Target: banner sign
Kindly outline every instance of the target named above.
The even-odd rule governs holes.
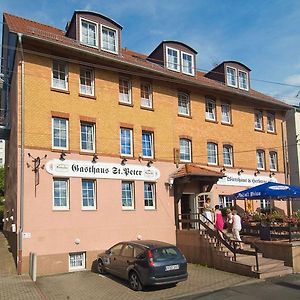
[[[106,179],[137,180],[148,181],[156,181],[160,177],[160,173],[158,169],[152,166],[150,167],[138,165],[128,164],[124,165],[113,163],[95,163],[88,161],[66,160],[62,161],[58,159],[54,159],[47,162],[45,166],[46,171],[54,176],[61,177],[70,177],[91,178],[95,179],[99,178]]]
[[[241,186],[245,186],[250,187],[262,184],[268,182],[277,182],[276,178],[272,177],[271,179],[269,176],[257,176],[245,174],[238,175],[237,173],[225,173],[226,177],[220,178],[217,183],[218,185]]]

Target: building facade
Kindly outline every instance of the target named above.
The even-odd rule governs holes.
[[[4,107],[9,113],[10,136],[7,147],[6,211],[4,229],[10,241],[21,273],[28,272],[30,252],[38,255],[38,274],[45,274],[78,270],[90,267],[98,252],[121,240],[141,239],[157,239],[176,244],[176,227],[181,214],[200,212],[206,197],[211,196],[213,204],[232,205],[229,195],[244,188],[271,180],[281,182],[285,180],[282,140],[282,125],[287,105],[250,88],[250,68],[236,61],[226,61],[206,74],[196,70],[196,51],[186,44],[175,41],[164,41],[148,56],[121,47],[122,26],[110,18],[94,12],[75,11],[65,31],[5,13],[2,50],[4,62],[6,93]],[[240,211],[257,209],[268,204],[253,201],[247,206],[242,202],[238,203]],[[285,210],[284,204],[279,201],[271,205]]]

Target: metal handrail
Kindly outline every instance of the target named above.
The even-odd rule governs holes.
[[[187,224],[188,230],[190,229],[190,223],[197,223],[204,227],[209,235],[215,237],[219,243],[224,245],[227,249],[233,253],[234,261],[236,261],[236,254],[243,254],[253,256],[255,256],[256,264],[256,271],[259,272],[259,268],[258,253],[261,252],[255,243],[251,242],[246,242],[235,240],[229,237],[224,231],[220,230],[224,238],[222,238],[218,230],[214,230],[207,224],[211,224],[215,228],[214,223],[210,220],[203,214],[199,213],[191,213],[189,214],[178,214],[178,223],[183,223]],[[249,244],[253,247],[255,251],[245,250],[237,247],[237,244]],[[184,219],[179,219],[179,216],[187,216],[187,218],[183,220]],[[190,219],[193,214],[197,218]],[[202,220],[201,217],[205,219],[205,221]],[[200,225],[199,228],[200,231]]]

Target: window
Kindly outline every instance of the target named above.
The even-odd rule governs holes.
[[[218,162],[217,157],[217,144],[213,143],[207,143],[207,154],[208,164],[215,165],[217,165]]]
[[[193,55],[183,52],[181,52],[181,57],[182,71],[184,74],[193,75],[194,75],[194,59]]]
[[[67,119],[59,118],[54,117],[53,119],[52,117],[52,148],[54,149],[58,149],[67,150],[68,148],[68,121]]]
[[[247,90],[249,89],[248,82],[248,73],[240,70],[238,71],[239,77],[239,88],[243,90]]]
[[[118,42],[117,31],[114,29],[106,27],[101,25],[101,32],[102,36],[101,41],[101,48],[102,50],[114,53],[118,53]]]
[[[255,111],[255,129],[258,130],[263,130],[263,116],[261,111]]]
[[[256,151],[257,161],[257,169],[265,170],[263,169],[265,169],[265,152],[262,150],[258,150]]]
[[[80,68],[80,93],[82,94],[94,96],[94,74],[92,69],[86,68]]]
[[[208,99],[206,101],[206,118],[207,120],[211,120],[216,121],[216,104],[214,100]]]
[[[190,116],[190,102],[189,95],[185,93],[178,93],[178,114],[183,115]]]
[[[152,102],[152,90],[151,85],[152,84],[143,82],[142,84],[141,82],[141,106],[144,107],[151,108],[153,107]]]
[[[180,161],[185,162],[191,162],[191,141],[187,139],[182,138],[181,140],[180,138]]]
[[[229,104],[221,104],[221,111],[222,119],[222,123],[229,124],[231,124],[231,109]]]
[[[95,180],[82,179],[82,209],[85,210],[95,210],[96,208],[95,184]]]
[[[118,244],[114,246],[109,250],[112,255],[120,255],[122,248],[124,244],[123,243],[119,243],[121,244]]]
[[[277,171],[277,153],[274,151],[270,152],[269,151],[270,167],[270,171]]]
[[[55,88],[64,90],[68,90],[68,78],[67,65],[64,63],[56,61],[54,61],[52,67],[52,87]]]
[[[260,200],[260,208],[263,210],[269,211],[271,207],[271,201],[269,200],[264,199]]]
[[[130,80],[129,80],[125,78],[120,78],[119,81],[119,102],[129,104],[131,104],[131,85]]]
[[[81,43],[86,45],[94,47],[98,47],[98,25],[95,23],[93,23],[83,19],[81,19],[81,23],[80,40]]]
[[[236,68],[228,67],[227,65],[226,69],[227,79],[227,84],[228,86],[237,87],[237,72]]]
[[[53,209],[58,210],[68,210],[69,208],[69,197],[68,184],[68,180],[66,179],[59,179],[55,178],[54,180],[53,178]]]
[[[77,253],[70,253],[69,256],[69,270],[72,271],[85,269],[85,254],[84,252],[81,252]]]
[[[228,207],[226,208],[234,207],[234,199],[233,201],[232,197],[225,195],[219,195],[219,204],[221,208],[225,208]]]
[[[89,123],[81,122],[81,150],[84,151],[95,152],[95,140],[94,138],[95,136],[94,131],[95,133],[95,128],[94,124]]]
[[[153,183],[146,183],[145,181],[144,186],[144,203],[145,209],[155,209],[155,184]]]
[[[128,182],[122,181],[122,208],[124,209],[133,210],[134,208],[134,197],[133,182]]]
[[[273,113],[268,113],[267,116],[267,131],[270,132],[274,133],[275,131],[275,117]]]
[[[132,245],[128,244],[122,249],[122,253],[121,255],[125,257],[132,258],[134,257],[134,247]]]
[[[223,148],[223,162],[224,166],[228,166],[232,167],[233,165],[233,150],[232,146],[228,145],[224,145]]]
[[[167,47],[166,46],[167,56],[167,68],[175,71],[179,71],[180,70],[179,59],[179,51],[175,49]]]
[[[132,129],[122,128],[120,130],[120,149],[121,155],[130,156],[134,155],[133,154],[132,143]]]
[[[142,132],[142,153],[143,157],[148,158],[153,158],[153,133],[149,132]]]

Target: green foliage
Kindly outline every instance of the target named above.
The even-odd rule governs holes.
[[[5,180],[5,171],[4,167],[1,167],[0,170],[0,196],[4,197],[2,196],[4,196]]]

